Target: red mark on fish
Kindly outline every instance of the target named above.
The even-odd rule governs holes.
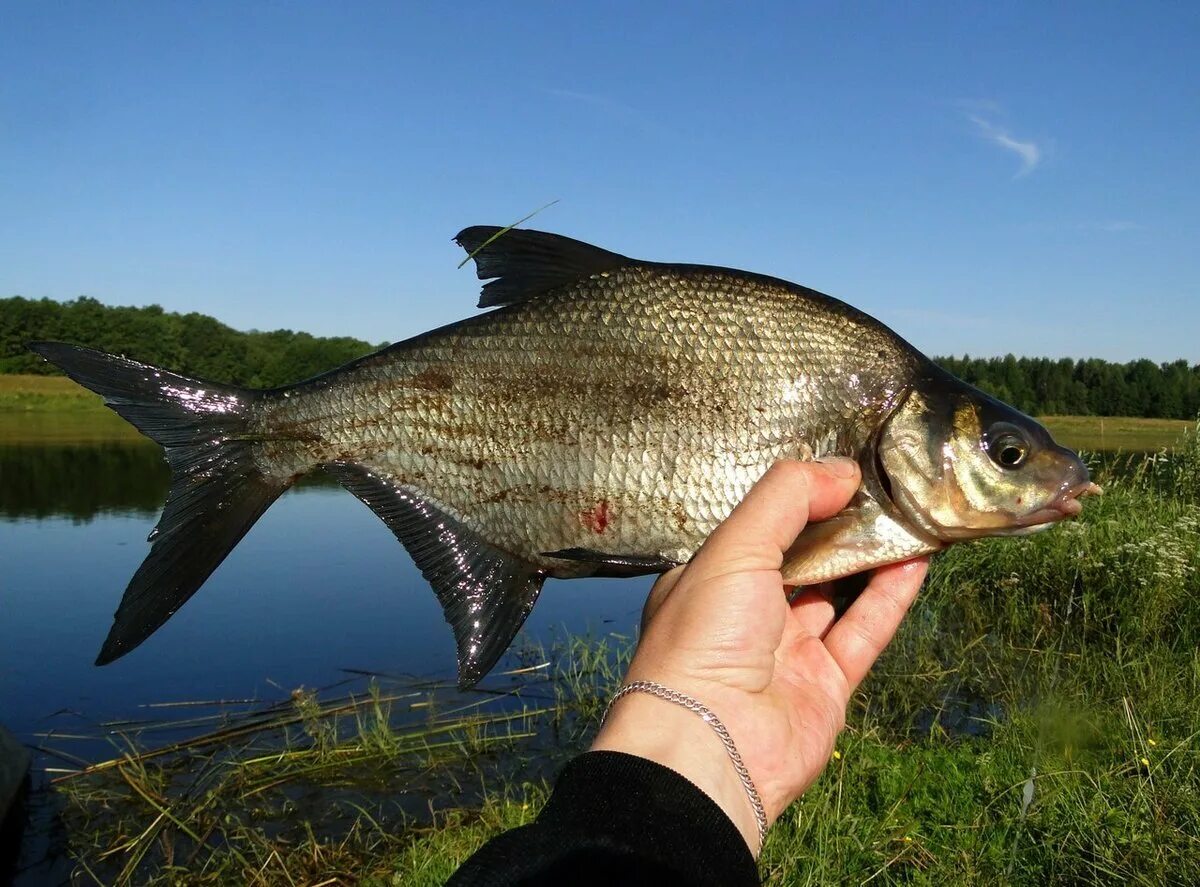
[[[580,514],[580,520],[584,527],[598,534],[604,533],[609,524],[610,518],[610,508],[607,500],[601,500],[596,506],[583,510]]]

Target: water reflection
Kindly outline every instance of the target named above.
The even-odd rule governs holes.
[[[97,444],[51,444],[39,446],[0,444],[0,518],[39,518],[66,517],[85,523],[103,514],[146,516],[156,515],[162,508],[168,487],[169,473],[161,448],[150,442],[111,441]],[[301,487],[333,487],[337,484],[320,471],[301,480]]]
[[[11,518],[69,517],[79,521],[87,521],[103,513],[151,514],[161,509],[166,492],[169,473],[160,448],[151,443],[135,444],[114,442],[92,445],[0,446],[0,516]]]

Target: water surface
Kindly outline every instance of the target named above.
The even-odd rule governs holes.
[[[194,597],[143,645],[110,666],[92,666],[124,588],[147,552],[147,539],[166,495],[167,473],[156,445],[110,442],[83,446],[0,446],[0,721],[26,739],[94,758],[110,753],[107,743],[68,739],[66,735],[95,732],[99,723],[120,718],[148,718],[146,703],[185,700],[280,698],[296,687],[323,687],[344,678],[346,668],[451,678],[455,670],[455,644],[434,595],[392,533],[357,499],[330,483],[302,484],[277,501]],[[548,581],[526,627],[527,637],[547,644],[570,633],[632,633],[650,583],[649,579]]]

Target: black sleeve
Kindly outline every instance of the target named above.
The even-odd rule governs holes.
[[[707,885],[730,887],[760,885],[756,864],[742,836],[718,805],[685,777],[668,768],[639,757],[616,752],[589,752],[570,761],[560,774],[551,797],[535,822],[499,835],[476,852],[449,880],[447,887],[509,887],[513,885]]]

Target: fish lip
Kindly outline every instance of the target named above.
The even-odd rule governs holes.
[[[1024,517],[1016,525],[1020,527],[1029,527],[1053,523],[1080,514],[1084,505],[1078,500],[1085,496],[1102,494],[1102,488],[1090,480],[1084,480],[1063,490],[1058,497],[1046,506]]]

